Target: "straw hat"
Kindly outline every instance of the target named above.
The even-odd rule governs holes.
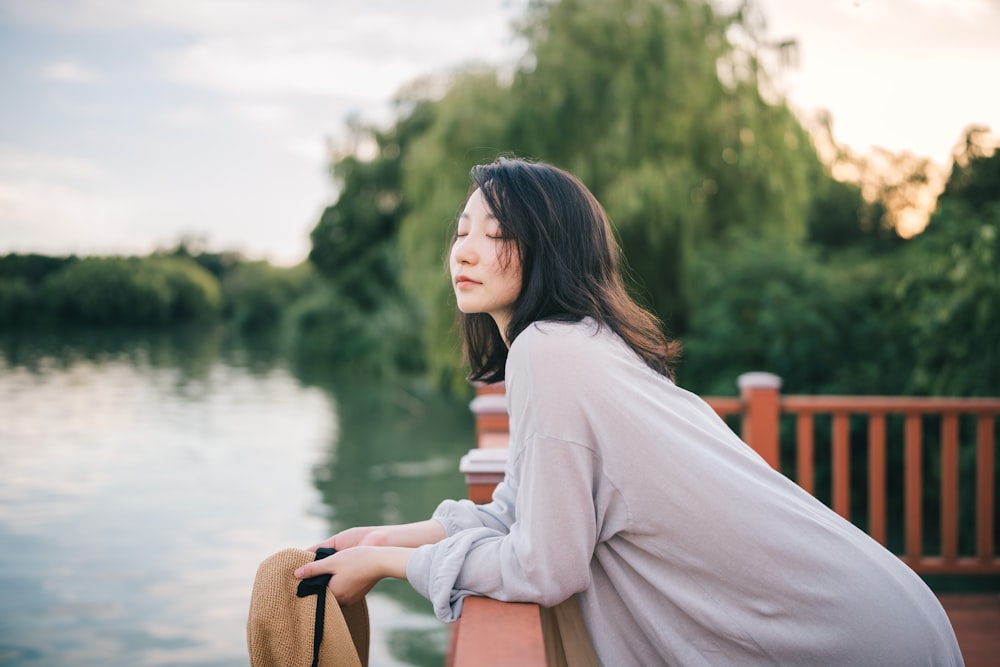
[[[254,583],[247,626],[247,642],[251,667],[284,667],[317,665],[321,667],[367,667],[370,629],[365,599],[353,605],[342,608],[327,589],[328,575],[299,580],[294,577],[294,571],[307,563],[330,554],[332,550],[319,550],[317,554],[298,549],[290,548],[274,554],[260,564]],[[320,645],[314,648],[314,639],[318,629],[321,639]]]

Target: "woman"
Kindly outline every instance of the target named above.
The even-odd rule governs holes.
[[[299,578],[332,572],[330,587],[343,604],[359,599],[382,577],[407,578],[446,622],[458,618],[466,594],[552,606],[576,596],[599,660],[605,665],[961,665],[962,659],[947,616],[927,586],[895,556],[772,468],[733,434],[704,401],[674,385],[671,369],[678,347],[663,337],[656,320],[628,297],[619,274],[617,247],[602,207],[578,179],[549,165],[506,159],[471,170],[475,188],[458,220],[449,260],[473,380],[506,381],[512,443],[506,475],[489,504],[477,506],[468,501],[443,501],[429,521],[396,526],[351,528],[316,546],[334,547],[339,553],[298,570]]]

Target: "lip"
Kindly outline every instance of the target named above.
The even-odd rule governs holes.
[[[469,287],[481,284],[465,275],[459,273],[454,279],[454,283],[456,287]]]

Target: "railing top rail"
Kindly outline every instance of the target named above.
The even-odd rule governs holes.
[[[781,410],[804,412],[907,412],[956,413],[1000,413],[1000,398],[970,397],[912,397],[890,396],[865,396],[781,395],[780,400]]]
[[[724,415],[729,414],[738,414],[743,410],[744,404],[743,399],[736,397],[707,397],[706,400],[717,412]]]

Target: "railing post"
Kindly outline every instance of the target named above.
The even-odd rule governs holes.
[[[477,503],[485,503],[491,500],[494,488],[504,478],[509,440],[509,423],[504,394],[505,388],[502,382],[495,384],[477,384],[475,397],[469,406],[475,416],[476,426],[476,448],[470,450],[461,460],[459,469],[465,475],[469,499]]]
[[[476,397],[470,402],[470,408],[475,417],[477,448],[507,448],[509,439],[509,420],[506,407],[505,388],[504,382],[492,384],[476,384]]]
[[[745,404],[741,434],[743,439],[775,469],[780,469],[779,428],[781,378],[775,374],[763,372],[751,372],[740,375],[736,380]]]
[[[459,469],[464,475],[468,489],[468,498],[478,504],[490,502],[495,488],[503,479],[507,460],[507,449],[489,448],[478,448],[471,450],[461,458]]]

